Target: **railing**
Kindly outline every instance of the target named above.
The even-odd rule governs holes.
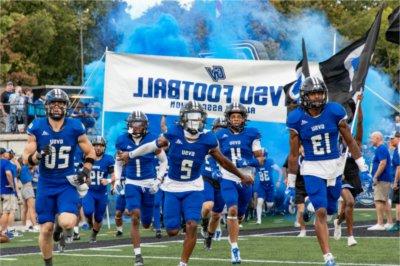
[[[3,104],[4,109],[9,112],[7,114],[0,111],[0,134],[18,134],[25,133],[28,125],[32,122],[34,118],[46,116],[46,112],[44,104],[41,103],[37,104],[28,102],[23,104]],[[72,108],[68,110],[68,116],[74,117],[81,120],[82,123],[86,126],[87,130],[90,135],[98,134],[96,125],[98,117],[95,114],[95,112],[88,112],[84,111],[71,113],[73,110]],[[86,110],[97,107],[89,105],[84,108]]]

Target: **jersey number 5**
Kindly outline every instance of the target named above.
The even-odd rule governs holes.
[[[185,174],[181,174],[181,179],[190,179],[191,175],[192,168],[193,164],[193,161],[191,160],[183,159],[181,165],[181,172],[185,172]]]
[[[58,160],[62,160],[57,163],[57,169],[64,169],[68,167],[69,165],[69,159],[70,157],[69,153],[72,147],[68,146],[61,146],[57,153],[57,150],[55,146],[51,146],[51,152],[50,154],[45,156],[45,164],[46,168],[51,169],[55,169],[56,167],[56,163]]]
[[[315,155],[320,155],[329,154],[331,153],[330,140],[329,133],[325,133],[324,135],[320,134],[312,137],[311,138],[312,143],[313,147],[313,151]],[[322,143],[325,142],[324,144]]]

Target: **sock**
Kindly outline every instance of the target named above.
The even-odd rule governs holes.
[[[26,223],[26,228],[28,228],[33,225],[31,221],[32,220],[27,220]]]
[[[134,252],[135,256],[138,255],[142,254],[141,253],[141,248],[140,247],[138,248],[134,248]]]
[[[179,264],[179,266],[187,266],[187,263],[185,263],[181,261]]]
[[[74,232],[75,234],[79,234],[79,226],[75,226],[74,228]]]
[[[333,258],[333,257],[332,253],[327,253],[323,255],[323,257],[325,261],[325,262],[329,260],[332,260]]]
[[[256,209],[257,213],[257,221],[261,222],[262,210],[263,200],[262,198],[258,198],[257,201],[257,205]]]
[[[231,244],[231,248],[232,250],[236,248],[238,248],[238,246],[237,242],[231,242],[233,243],[229,243]]]
[[[212,233],[208,231],[208,236],[207,237],[211,239],[212,238],[214,237],[214,233]]]
[[[397,220],[396,223],[399,227],[400,225],[400,220]]]
[[[53,265],[52,262],[52,257],[51,257],[47,259],[44,259],[45,265],[46,266],[52,266]]]
[[[201,226],[204,228],[207,228],[209,223],[209,218],[205,217],[207,218],[202,218]]]
[[[123,231],[123,227],[121,226],[117,226],[116,228],[118,229],[116,230],[122,232]]]
[[[95,238],[96,237],[99,231],[98,231],[94,229],[92,229],[92,234]]]

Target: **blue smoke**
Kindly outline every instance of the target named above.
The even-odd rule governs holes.
[[[126,12],[126,3],[120,3],[108,16],[108,23],[105,28],[103,36],[107,37],[114,36],[118,42],[112,48],[115,52],[192,57],[197,57],[199,52],[208,51],[214,52],[219,58],[234,58],[233,52],[226,48],[235,42],[245,40],[267,41],[267,45],[276,48],[276,52],[270,55],[271,59],[280,60],[298,60],[302,58],[301,47],[301,38],[304,37],[307,47],[309,60],[320,62],[330,57],[333,53],[333,35],[337,33],[338,50],[348,44],[330,24],[324,13],[316,10],[304,10],[301,14],[291,15],[285,15],[280,13],[269,3],[258,1],[223,1],[222,16],[216,19],[215,12],[215,1],[196,1],[189,11],[180,7],[179,3],[174,1],[166,1],[150,9],[140,18],[132,20]],[[390,131],[391,125],[390,117],[393,112],[390,108],[367,90],[363,101],[364,117],[364,141],[371,132],[377,130]],[[259,128],[263,136],[262,143],[269,151],[270,156],[281,166],[288,152],[288,134],[284,124],[253,122],[249,121],[249,125]],[[398,99],[392,87],[388,76],[376,69],[370,69],[366,85],[377,92],[383,97],[389,100]],[[93,73],[87,85],[88,89],[87,93],[96,97],[102,102],[104,73],[104,63],[93,62],[85,67],[86,79]],[[110,143],[109,147],[111,152],[116,136],[124,131],[126,114],[110,113],[105,124],[105,135]],[[159,132],[160,116],[151,116],[151,126],[155,133]],[[173,122],[177,117],[168,117],[168,122]],[[117,123],[112,121],[122,121]]]

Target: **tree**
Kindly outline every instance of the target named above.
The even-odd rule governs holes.
[[[85,40],[89,44],[98,40],[96,29],[99,22],[118,3],[109,1],[8,1],[1,2],[0,17],[0,31],[1,37],[0,51],[1,55],[0,84],[10,79],[18,83],[25,85],[52,84],[65,84],[78,85],[82,84],[81,75],[80,46],[79,38],[81,27]],[[99,48],[88,45],[85,55],[91,60],[98,55],[98,51],[89,50]],[[105,49],[100,49],[102,53]]]

